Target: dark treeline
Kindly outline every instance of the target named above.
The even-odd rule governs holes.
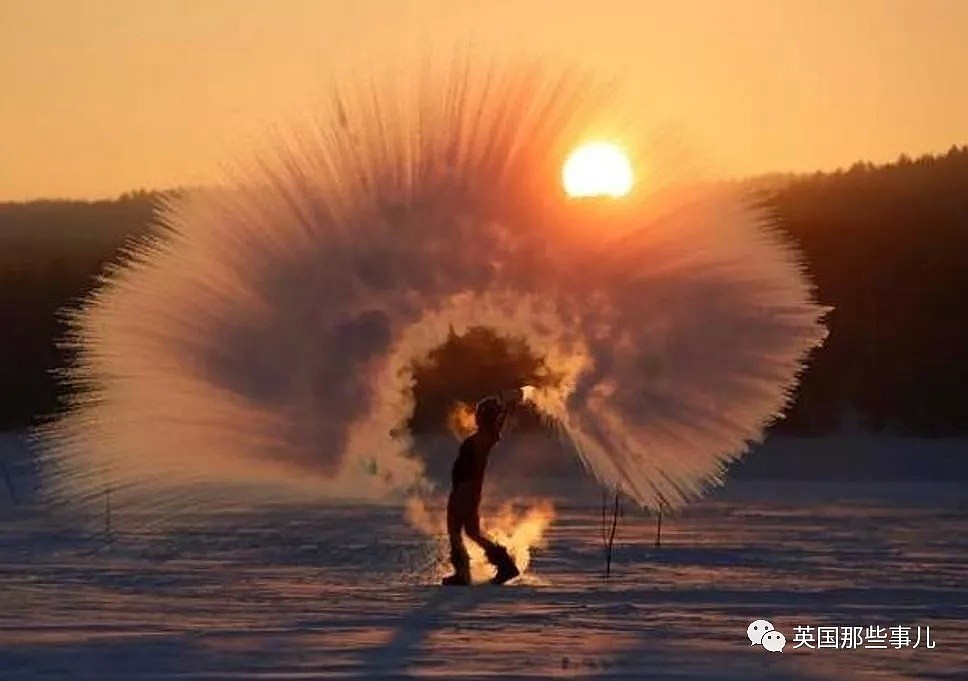
[[[107,263],[118,258],[125,242],[148,229],[157,195],[143,191],[124,195],[118,199],[92,202],[55,200],[0,204],[0,383],[0,430],[25,427],[60,408],[58,385],[53,372],[67,365],[68,353],[56,345],[66,330],[60,311],[76,304],[96,285],[97,278]]]
[[[890,165],[856,164],[847,171],[770,177],[758,182],[766,202],[803,249],[821,301],[835,308],[827,320],[832,331],[826,347],[816,353],[787,420],[777,427],[786,432],[820,435],[851,427],[913,435],[948,435],[968,433],[968,402],[961,393],[968,380],[968,167],[968,147],[953,148],[945,155],[912,160],[905,157]],[[0,331],[4,343],[0,356],[0,429],[22,428],[59,409],[59,390],[52,371],[68,364],[68,352],[55,344],[65,330],[57,311],[78,303],[94,286],[105,265],[120,258],[125,243],[147,232],[158,193],[141,191],[109,201],[45,201],[0,204]]]
[[[946,155],[912,160],[904,156],[891,165],[854,164],[848,171],[799,177],[779,185],[769,198],[785,229],[800,243],[821,301],[835,308],[827,320],[831,335],[805,375],[796,404],[785,427],[799,432],[826,433],[847,425],[873,431],[942,436],[968,432],[968,401],[963,392],[968,382],[968,176],[968,146],[952,147]]]

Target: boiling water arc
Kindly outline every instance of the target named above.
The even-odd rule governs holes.
[[[112,488],[115,502],[169,509],[207,503],[212,489],[266,490],[272,498],[400,500],[429,489],[427,458],[414,438],[414,423],[433,411],[416,402],[421,367],[439,360],[449,341],[482,333],[501,342],[507,377],[525,378],[537,388],[530,408],[561,435],[564,456],[577,456],[591,475],[644,506],[677,507],[720,481],[726,464],[740,455],[785,408],[807,355],[826,334],[798,255],[762,212],[733,187],[696,181],[618,106],[613,92],[582,75],[531,64],[484,66],[467,57],[444,69],[423,68],[379,86],[341,87],[316,122],[286,140],[275,140],[257,162],[236,171],[224,186],[170,197],[159,208],[154,236],[136,244],[71,318],[70,343],[78,353],[69,375],[72,397],[65,415],[40,430],[49,490],[55,499],[82,503]],[[578,144],[603,132],[628,142],[635,167],[650,167],[650,177],[624,198],[602,202],[569,200],[560,187],[561,163]],[[469,392],[510,386],[474,385],[459,368],[437,373],[439,391]]]

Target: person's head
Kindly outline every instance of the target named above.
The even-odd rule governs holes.
[[[490,432],[496,432],[499,428],[499,422],[502,411],[502,407],[496,398],[492,397],[488,397],[477,403],[475,410],[475,422],[479,431]]]

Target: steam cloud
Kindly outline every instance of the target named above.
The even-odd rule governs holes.
[[[532,549],[545,547],[545,533],[555,518],[554,507],[550,500],[542,499],[537,501],[505,502],[493,515],[488,515],[484,521],[484,529],[490,538],[507,548],[520,573],[525,574],[530,565]],[[406,501],[405,516],[409,523],[426,535],[436,539],[434,566],[432,570],[433,582],[437,582],[452,571],[449,560],[449,540],[447,536],[445,514],[428,507],[425,499],[414,496]],[[492,578],[494,570],[487,560],[483,550],[475,543],[464,540],[471,563],[471,577],[474,582],[482,582]],[[534,575],[529,575],[528,579],[535,579]]]
[[[406,424],[414,409],[414,367],[448,338],[484,326],[500,338],[523,339],[542,366],[532,403],[558,427],[567,447],[603,485],[618,486],[641,505],[674,507],[704,492],[786,406],[807,355],[826,335],[798,255],[765,215],[732,186],[701,182],[660,139],[641,129],[616,92],[579,73],[514,62],[491,65],[470,56],[396,75],[373,87],[352,82],[335,93],[315,124],[270,145],[259,161],[237,171],[223,187],[174,197],[159,208],[157,236],[138,244],[73,316],[70,339],[79,356],[69,375],[74,397],[66,414],[40,431],[51,492],[57,499],[85,500],[109,485],[129,501],[207,484],[271,485],[293,498],[403,499],[427,487],[425,467]],[[637,191],[625,200],[573,201],[564,196],[559,183],[561,162],[578,141],[605,135],[627,145],[639,172]]]

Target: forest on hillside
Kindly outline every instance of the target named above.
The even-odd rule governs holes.
[[[872,431],[925,436],[968,434],[968,402],[960,391],[968,382],[968,157],[968,145],[939,156],[905,157],[882,167],[863,162],[837,172],[777,176],[751,181],[781,225],[801,246],[821,301],[834,308],[827,319],[831,334],[825,347],[815,354],[787,419],[775,427],[786,432],[819,435],[856,427]],[[141,191],[104,201],[43,200],[24,203],[0,203],[0,328],[4,345],[0,357],[0,429],[23,428],[59,410],[62,394],[55,373],[69,363],[69,352],[58,343],[66,331],[62,314],[92,290],[104,268],[121,257],[124,245],[150,231],[154,206],[162,193]]]

